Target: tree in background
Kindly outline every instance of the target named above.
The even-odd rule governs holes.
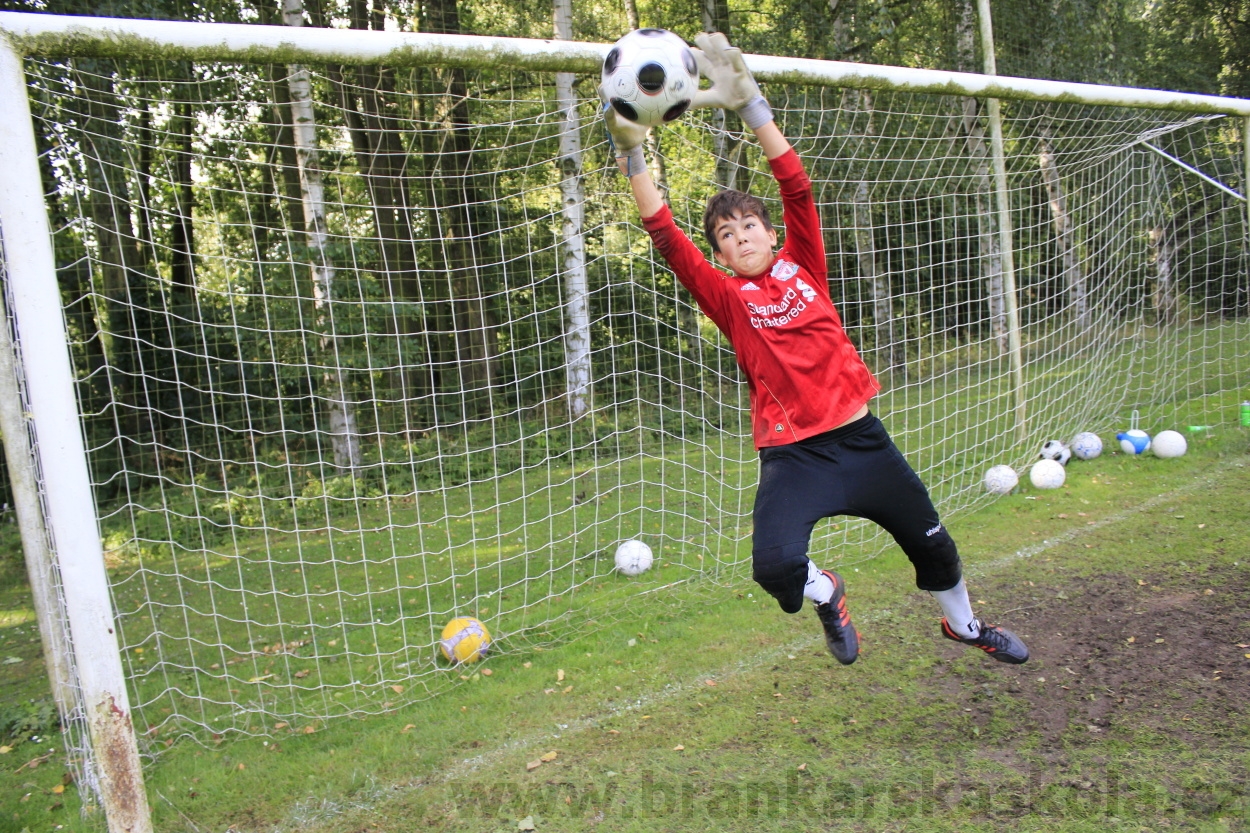
[[[55,170],[46,162],[55,214],[82,219],[57,245],[68,318],[76,332],[83,401],[100,414],[115,400],[127,407],[98,421],[97,481],[110,484],[109,467],[143,471],[158,459],[193,469],[193,449],[208,442],[251,443],[282,430],[309,437],[328,382],[311,364],[300,334],[314,327],[318,313],[303,235],[300,183],[287,74],[282,67],[233,67],[244,99],[227,100],[224,77],[192,64],[149,66],[119,60],[74,63],[86,91],[84,112],[41,137],[53,158],[92,144],[91,199],[79,205],[57,191]],[[563,373],[559,323],[521,313],[551,307],[558,280],[518,292],[504,262],[524,259],[532,273],[558,275],[555,227],[545,239],[540,207],[493,196],[558,188],[559,174],[518,174],[528,154],[558,159],[558,127],[528,147],[508,147],[507,124],[554,111],[554,87],[522,73],[491,79],[460,70],[370,68],[344,65],[314,72],[311,92],[327,105],[321,130],[347,140],[321,146],[326,173],[368,244],[332,227],[323,258],[357,277],[333,289],[343,314],[337,354],[347,369],[344,395],[359,401],[362,436],[386,419],[413,432],[489,418],[516,405],[552,401],[549,389]],[[971,164],[967,231],[917,200],[900,223],[899,194],[872,184],[889,179],[899,161],[853,152],[897,131],[887,96],[857,93],[843,125],[812,127],[792,108],[795,131],[818,130],[831,145],[811,172],[845,216],[825,218],[831,259],[841,262],[847,321],[883,352],[878,366],[905,368],[913,318],[968,307],[966,319],[1003,341],[1000,255],[990,193],[984,131],[977,101],[949,102],[960,114],[948,139]],[[994,3],[1000,68],[1010,74],[1247,94],[1247,0],[999,0]],[[705,27],[724,30],[747,52],[977,71],[971,0],[824,1],[575,2],[575,35],[579,40],[612,41],[632,25],[663,25],[690,39]],[[494,3],[483,0],[309,0],[312,25],[550,37],[551,0]],[[638,321],[657,322],[662,356],[684,355],[698,323],[674,291],[656,310],[636,310],[612,259],[588,254],[593,356],[637,335]],[[1016,174],[1036,184],[1027,211],[1050,210],[1047,226],[1066,255],[1069,298],[1088,305],[1072,280],[1078,251],[1098,247],[1076,238],[1073,221],[1087,208],[1063,188],[1063,127],[1057,122]],[[58,13],[265,23],[281,22],[274,4],[173,0],[46,0],[38,9]],[[716,183],[744,185],[755,163],[731,114],[717,130]],[[1185,249],[1212,224],[1190,222],[1156,243],[1156,261],[1166,268],[1168,299],[1183,291]],[[952,275],[932,240],[974,251],[945,259],[978,274]],[[206,151],[232,143],[257,148],[257,159],[235,158]],[[214,135],[208,115],[227,112],[233,133]],[[676,160],[683,153],[680,135],[655,132]],[[226,274],[212,261],[250,262],[245,274]],[[590,98],[594,77],[576,78],[575,95]],[[262,305],[234,301],[263,295],[273,320],[262,320]],[[0,8],[31,10],[32,0],[0,0]],[[232,332],[275,332],[268,341],[232,336]],[[630,373],[616,373],[612,385],[637,384]],[[898,270],[893,254],[904,249],[911,265]],[[635,355],[633,368],[666,360]],[[138,175],[118,177],[121,159]]]

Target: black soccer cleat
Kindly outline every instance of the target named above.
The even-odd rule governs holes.
[[[998,661],[1013,664],[1023,664],[1029,659],[1029,650],[1022,640],[1012,632],[999,626],[988,625],[978,619],[980,634],[975,638],[965,638],[958,635],[951,629],[945,617],[941,619],[942,634],[947,638],[967,645],[979,648]]]
[[[820,571],[830,578],[834,586],[833,595],[829,602],[815,605],[816,611],[825,632],[826,644],[832,655],[843,665],[852,664],[857,658],[859,651],[859,635],[852,623],[846,607],[844,580],[836,573],[826,570]]]

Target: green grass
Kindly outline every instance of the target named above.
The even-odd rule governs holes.
[[[913,591],[907,561],[859,521],[822,526],[814,552],[852,578],[854,609],[866,637],[865,663],[835,669],[819,647],[810,616],[782,617],[746,578],[753,454],[741,438],[712,432],[679,437],[635,425],[612,440],[615,456],[563,459],[433,491],[389,494],[338,479],[287,496],[265,494],[265,483],[240,485],[209,508],[205,495],[168,488],[141,496],[107,516],[113,588],[132,699],[159,829],[300,829],[324,815],[328,831],[359,829],[369,820],[420,817],[432,830],[468,813],[472,829],[494,830],[532,813],[574,830],[609,808],[621,809],[614,829],[698,828],[700,817],[752,794],[843,808],[834,813],[873,830],[893,824],[934,795],[950,806],[950,770],[991,768],[1000,794],[1052,795],[1057,789],[1046,766],[988,755],[994,744],[1029,744],[1012,731],[1029,706],[996,690],[1005,670],[948,662],[932,638],[931,603]],[[1155,554],[1218,565],[1225,556],[1180,537],[1143,551],[1133,532],[1161,491],[1210,498],[1234,503],[1247,489],[1226,462],[1245,454],[1245,433],[1223,426],[1176,462],[1112,456],[1072,468],[1067,489],[990,501],[976,482],[985,461],[1024,463],[1035,438],[1063,435],[1072,424],[1098,429],[1106,441],[1129,417],[1108,402],[1134,402],[1145,426],[1225,423],[1243,396],[1228,381],[1244,376],[1245,321],[1162,334],[1131,328],[1064,359],[1040,336],[1029,344],[1031,439],[1018,442],[1000,360],[967,362],[953,349],[929,379],[889,390],[874,405],[922,473],[959,541],[972,579],[985,589],[990,615],[1012,608],[1021,575],[1040,569],[1036,560],[1014,555],[1057,533],[1078,536],[1083,543],[1048,547],[1044,556],[1070,565],[1053,579],[1071,599],[1081,597],[1079,570],[1133,574]],[[0,581],[0,730],[10,751],[0,758],[0,807],[15,806],[14,829],[76,824],[76,789],[51,792],[63,777],[27,588],[13,570]],[[437,660],[432,646],[445,620],[466,613],[486,620],[499,648],[484,668],[455,669]],[[1171,767],[1162,753],[1125,772],[1164,792],[1211,766],[1244,785],[1245,760],[1206,756],[1189,769]],[[637,534],[657,548],[657,568],[636,581],[611,573],[611,546]],[[969,692],[996,706],[966,745],[969,721],[949,707]],[[575,767],[564,815],[553,814],[546,799],[567,767]],[[1134,760],[1148,745],[1144,736],[1105,751],[1108,760]],[[974,801],[953,829],[971,829],[994,815]],[[1058,386],[1091,391],[1056,408],[1046,393]],[[528,775],[523,763],[553,749],[559,757]],[[810,765],[791,774],[786,759],[807,752]],[[0,526],[0,547],[17,548],[12,526]],[[706,768],[680,769],[694,755],[713,758]],[[1134,555],[1131,563],[1100,555],[1117,547]],[[821,799],[804,792],[820,772]],[[759,811],[781,830],[785,814]],[[666,812],[663,788],[680,784]],[[1202,372],[1179,373],[1178,357]],[[957,808],[971,788],[959,780]],[[477,768],[457,763],[481,755]]]
[[[810,613],[788,618],[741,576],[696,582],[610,607],[572,641],[525,645],[450,677],[454,690],[367,719],[295,722],[264,737],[174,742],[146,772],[157,830],[513,830],[530,817],[538,830],[986,830],[1246,830],[1250,724],[1244,703],[1217,714],[1184,697],[1192,680],[1163,676],[1128,692],[1147,699],[1097,734],[1084,719],[1049,720],[1045,704],[1067,698],[1069,718],[1105,691],[1051,688],[1086,672],[1067,657],[1050,654],[1030,615],[1077,624],[1100,612],[1090,589],[1110,583],[1144,595],[1214,592],[1250,571],[1250,518],[1245,510],[1250,474],[1246,432],[1227,428],[1194,443],[1188,456],[1172,461],[1110,455],[1070,469],[1067,487],[1052,493],[1024,490],[953,522],[976,602],[1031,638],[1036,657],[1021,669],[998,665],[936,639],[935,605],[912,587],[910,568],[895,551],[845,569],[865,649],[860,663],[842,669],[822,651]],[[54,792],[64,773],[58,752],[35,770],[21,765],[59,747],[59,739],[19,740],[0,760],[0,830],[97,829],[78,820],[75,788]],[[30,623],[6,627],[6,651],[29,655]],[[1250,644],[1245,610],[1227,640]],[[21,609],[21,597],[7,589],[3,609]],[[547,752],[556,757],[527,770]]]

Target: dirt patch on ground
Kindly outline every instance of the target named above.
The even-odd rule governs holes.
[[[1010,626],[1027,639],[1032,655],[1029,663],[1016,669],[1004,686],[1007,696],[1026,702],[1033,727],[1048,742],[1072,742],[1084,733],[1092,740],[1119,725],[1157,731],[1198,746],[1214,737],[1231,737],[1241,731],[1250,699],[1250,571],[1230,568],[1202,574],[1189,583],[1154,575],[1107,575],[1083,579],[1063,589],[1050,587],[1047,600],[1030,603],[1006,617]],[[992,705],[976,699],[966,705],[989,716]]]

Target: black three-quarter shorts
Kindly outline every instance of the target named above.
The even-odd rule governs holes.
[[[807,574],[807,552],[814,525],[821,519],[841,514],[870,519],[891,534],[915,567],[917,587],[936,592],[954,587],[962,576],[957,548],[942,524],[925,487],[895,445],[879,419],[871,413],[847,425],[792,444],[761,449],[761,473],[754,506],[753,571],[755,580],[777,600],[784,611],[792,613],[801,609]]]

